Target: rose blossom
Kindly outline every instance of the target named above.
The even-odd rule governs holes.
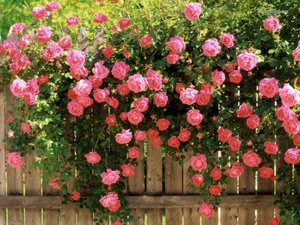
[[[298,45],[297,48],[292,51],[292,54],[294,58],[295,63],[296,62],[300,60],[300,45]]]
[[[110,126],[115,126],[116,122],[116,116],[114,115],[110,115],[105,118],[105,122]]]
[[[146,34],[140,39],[139,44],[142,48],[148,48],[152,45],[153,41],[153,37],[152,39],[151,35]]]
[[[253,129],[257,128],[260,124],[260,118],[256,115],[251,115],[251,116],[247,118],[246,123],[246,124],[249,129]]]
[[[134,134],[134,137],[136,141],[140,141],[144,140],[146,136],[146,132],[144,131],[136,130]]]
[[[300,146],[300,133],[298,133],[294,135],[293,138],[293,144],[296,146]]]
[[[217,131],[218,135],[218,140],[219,140],[224,143],[229,141],[232,136],[232,131],[228,129],[222,128],[224,127],[219,127]]]
[[[146,133],[147,137],[151,139],[158,136],[159,135],[159,131],[157,130],[156,130],[149,128],[147,132]]]
[[[196,102],[197,94],[198,96],[198,91],[192,88],[187,88],[180,92],[180,99],[183,104],[190,105],[194,104]]]
[[[197,126],[201,123],[204,118],[204,117],[200,112],[200,110],[189,110],[187,113],[187,119],[188,123],[192,125],[193,126]]]
[[[19,78],[16,78],[10,85],[10,90],[14,96],[19,97],[23,97],[24,94],[27,87],[27,83],[23,80]]]
[[[259,176],[264,179],[269,179],[273,176],[274,172],[272,168],[264,166],[263,166],[257,171],[259,172]]]
[[[122,223],[118,221],[115,221],[111,224],[114,225],[122,225]]]
[[[118,25],[119,23],[119,27],[121,30],[125,29],[130,26],[131,22],[129,18],[121,18],[120,20],[119,18]]]
[[[242,103],[236,111],[236,113],[237,117],[242,118],[246,118],[252,115],[253,111],[253,108],[245,103],[243,103],[243,105]]]
[[[296,90],[288,84],[286,82],[283,87],[284,88],[279,89],[279,94],[283,104],[289,107],[295,106],[295,105],[299,104],[300,100],[300,91]]]
[[[101,24],[108,21],[108,19],[106,15],[102,13],[97,13],[94,17],[93,22]]]
[[[23,157],[21,157],[21,155],[17,152],[9,152],[7,153],[6,154],[7,158],[7,162],[11,167],[16,169],[17,168],[21,167],[23,162]]]
[[[134,92],[137,93],[144,91],[146,87],[146,83],[145,80],[141,74],[136,74],[134,75],[133,75],[129,77],[127,82],[128,86],[129,89]]]
[[[117,212],[121,205],[121,203],[118,197],[118,194],[114,192],[109,192],[108,194],[102,197],[99,201],[102,205],[103,207],[107,208],[112,212]]]
[[[159,137],[155,137],[151,139],[151,142],[154,147],[159,147],[163,144],[163,140]]]
[[[50,41],[51,37],[53,33],[51,30],[51,29],[52,28],[43,26],[39,28],[36,31],[36,37],[38,42],[43,43],[48,43],[46,42]]]
[[[70,36],[69,35],[65,37],[64,37],[59,40],[58,45],[65,50],[69,50],[70,49],[72,44],[72,40]]]
[[[211,170],[210,175],[214,180],[218,180],[222,178],[222,171],[219,167],[215,167]]]
[[[184,11],[185,17],[190,21],[192,21],[198,18],[199,18],[199,17],[201,13],[202,7],[201,3],[188,3],[185,8]]]
[[[12,27],[12,33],[21,33],[24,29],[26,26],[26,24],[22,23],[15,23]]]
[[[84,155],[88,163],[93,164],[100,162],[101,158],[101,156],[96,152],[89,152],[89,153]]]
[[[135,167],[133,165],[129,164],[124,164],[121,166],[122,172],[122,176],[127,177],[134,176],[135,174]]]
[[[55,11],[59,9],[61,6],[58,2],[48,2],[47,4],[46,2],[46,5],[45,9],[49,12]]]
[[[57,182],[59,181],[59,177],[53,177],[52,180],[47,184],[54,189],[59,190],[61,189],[61,185],[60,187],[59,184]]]
[[[300,150],[295,148],[291,148],[289,149],[285,152],[284,161],[289,164],[296,164],[300,162]]]
[[[67,62],[69,66],[74,67],[82,67],[85,61],[85,52],[77,50],[72,50],[66,57]]]
[[[107,47],[102,50],[103,55],[107,58],[110,58],[114,52],[113,50],[113,46],[109,44],[105,46]]]
[[[264,20],[263,27],[267,30],[273,32],[277,31],[280,27],[279,22],[279,20],[273,16],[270,16]]]
[[[269,141],[266,141],[264,144],[265,149],[263,150],[268,154],[276,154],[278,151],[278,145],[273,142]]]
[[[300,122],[298,120],[294,119],[289,119],[288,117],[288,119],[283,121],[283,127],[285,131],[289,134],[295,134],[299,132],[300,132]]]
[[[238,70],[232,70],[229,75],[229,81],[232,83],[239,84],[242,80],[242,75],[240,71]]]
[[[234,69],[235,71],[235,69],[237,65],[237,63],[235,63],[228,61],[226,65],[221,68],[226,71],[227,73],[231,73]]]
[[[257,60],[256,56],[252,53],[250,53],[245,50],[243,50],[237,57],[238,66],[243,69],[243,70],[248,71],[252,70],[256,65],[257,64]]]
[[[30,92],[26,92],[23,97],[24,101],[27,105],[31,105],[31,106],[36,104],[36,97],[38,97],[34,94]]]
[[[75,201],[79,200],[81,198],[81,194],[77,191],[73,191],[71,194],[71,199]]]
[[[130,71],[130,66],[123,62],[116,62],[113,67],[111,73],[112,71],[112,75],[116,78],[120,80],[122,80],[126,78],[126,74]]]
[[[196,99],[196,103],[200,106],[204,106],[208,104],[209,104],[209,103],[211,99],[211,94],[209,92],[202,90],[200,90],[198,94]]]
[[[128,151],[128,158],[133,159],[139,158],[139,156],[140,152],[138,147],[131,147]]]
[[[221,47],[218,42],[217,39],[213,38],[214,39],[209,39],[205,41],[206,42],[202,45],[202,49],[205,55],[209,57],[215,56],[221,53]]]
[[[87,68],[86,68],[82,66],[83,67],[71,67],[70,69],[70,73],[71,75],[74,79],[79,80],[82,78],[87,76],[88,75],[88,71]],[[91,80],[91,77],[90,75],[89,80],[92,84]]]
[[[238,162],[234,162],[231,167],[232,168],[228,168],[226,171],[227,175],[232,178],[236,178],[243,174],[244,173],[244,169],[242,168]]]
[[[143,121],[144,117],[144,116],[141,112],[136,109],[134,109],[130,110],[127,114],[128,120],[131,124],[137,125]]]
[[[235,39],[233,35],[229,33],[227,33],[222,35],[221,34],[219,42],[223,44],[227,47],[225,48],[230,48],[234,46],[234,41]]]
[[[106,184],[107,185],[115,184],[119,179],[121,177],[119,176],[120,172],[119,170],[115,170],[107,169],[106,172],[102,172],[100,175],[102,179],[102,183]]]
[[[158,92],[160,93],[156,93],[154,96],[154,102],[157,106],[161,107],[165,107],[166,106],[168,101],[168,97],[166,93],[167,92]]]
[[[251,150],[248,150],[247,152],[243,154],[242,159],[245,165],[247,165],[249,167],[258,167],[261,162],[262,162],[262,158],[256,153]]]
[[[214,85],[216,86],[220,86],[224,83],[225,79],[225,75],[224,72],[218,70],[214,70],[211,74],[211,78],[212,80]]]
[[[129,143],[132,139],[132,132],[129,130],[124,130],[123,128],[122,132],[115,135],[115,141],[120,144],[125,144]]]
[[[93,91],[93,95],[96,102],[100,103],[105,102],[107,97],[108,97],[109,93],[108,89],[104,88],[106,89],[96,89]]]
[[[217,185],[210,185],[209,190],[210,194],[213,195],[220,195],[220,194],[222,190],[221,186]]]
[[[203,184],[204,180],[204,179],[203,175],[199,174],[194,174],[192,178],[193,184],[196,186],[201,186]]]
[[[93,99],[87,96],[77,96],[77,98],[75,100],[81,105],[85,108],[86,108],[93,105],[94,102]]]
[[[268,219],[267,225],[279,225],[280,223],[280,217],[277,217],[273,218],[269,220]]]
[[[166,57],[167,62],[168,64],[173,65],[177,63],[177,62],[180,58],[178,54],[174,53],[169,53]]]
[[[228,143],[232,151],[236,151],[240,149],[241,143],[241,142],[238,138],[234,137],[231,137],[228,141]]]
[[[259,83],[259,93],[264,96],[268,98],[273,98],[278,92],[279,91],[278,82],[275,78],[263,78]]]
[[[159,119],[156,123],[156,125],[160,131],[164,131],[164,130],[168,129],[168,128],[170,125],[170,121],[164,118]]]
[[[43,53],[43,59],[47,61],[50,61],[52,59],[59,59],[63,57],[64,53],[64,51],[57,43],[53,42],[49,44],[45,49]]]
[[[108,96],[105,101],[106,101],[106,103],[110,106],[115,109],[117,109],[120,103],[118,99],[114,97],[110,97]]]
[[[179,148],[180,144],[180,142],[177,138],[176,136],[173,136],[169,138],[167,142],[168,146],[176,148]]]
[[[91,93],[92,89],[92,85],[90,81],[88,80],[82,80],[78,81],[76,85],[73,89],[76,95],[81,96],[87,96]]]
[[[277,119],[281,121],[287,120],[289,117],[290,112],[289,108],[285,105],[280,106],[282,107],[277,107],[275,111]]]
[[[31,130],[30,124],[28,123],[21,123],[21,129],[23,133],[25,133],[29,134]]]
[[[209,218],[214,216],[215,212],[214,213],[214,208],[212,204],[203,203],[199,205],[199,213],[206,218]]]
[[[200,172],[206,168],[207,164],[207,160],[205,155],[203,154],[199,154],[199,152],[196,156],[192,156],[189,162],[190,162],[190,166],[195,170]]]
[[[75,26],[79,24],[80,23],[80,19],[79,18],[75,16],[72,16],[66,19],[66,21],[67,25],[71,26]]]
[[[175,54],[179,53],[183,51],[185,47],[185,44],[183,38],[179,36],[175,36],[175,37],[170,38],[169,42],[166,42],[166,44],[169,48],[171,52],[171,53],[175,53]]]
[[[74,115],[75,116],[81,116],[83,114],[84,108],[83,106],[76,101],[74,100],[73,100],[67,104],[67,108],[70,114]]]
[[[149,99],[145,97],[141,97],[139,98],[134,100],[133,104],[135,109],[139,111],[140,112],[144,112],[148,110]]]
[[[98,77],[98,78],[102,80],[103,79],[107,77],[109,73],[109,72],[108,68],[104,66],[104,61],[100,61],[96,63],[95,63],[93,68],[92,71],[94,75]]]
[[[161,90],[162,86],[162,76],[160,75],[154,70],[149,69],[146,74],[146,76],[148,87],[150,90],[159,91]]]
[[[177,138],[182,142],[185,142],[189,140],[191,136],[191,131],[187,130],[189,129],[183,128],[182,128],[180,132],[180,133]]]
[[[123,122],[127,120],[128,119],[127,112],[121,112],[119,116],[119,117]]]
[[[126,82],[121,83],[123,84],[118,84],[117,87],[117,91],[123,96],[127,95],[128,93],[129,95],[130,89],[128,87],[128,83]]]
[[[36,20],[48,17],[50,13],[42,6],[36,6],[38,7],[34,7],[31,12],[33,15],[35,20]]]

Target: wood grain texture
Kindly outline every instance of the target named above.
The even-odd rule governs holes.
[[[149,140],[148,139],[147,152],[147,193],[152,194],[160,194],[162,191],[162,150],[159,148],[155,147],[151,144]],[[162,222],[162,213],[161,209],[148,209],[147,212],[147,217],[148,225],[160,225]]]
[[[91,212],[87,209],[83,208],[79,208],[81,209],[78,209],[77,214],[78,216],[77,225],[93,225],[93,220]]]
[[[170,194],[181,194],[183,193],[182,182],[183,181],[182,176],[182,166],[180,166],[178,162],[174,161],[169,155],[165,155],[165,190],[167,195]],[[179,209],[166,209],[165,212],[166,220],[166,224],[179,225],[183,224],[182,223],[182,209],[178,208]]]
[[[191,191],[192,183],[191,176],[188,170],[190,166],[189,161],[193,154],[191,150],[186,153],[185,154],[185,158],[183,166],[183,194],[188,194],[192,193]],[[184,224],[195,225],[199,225],[200,223],[200,216],[198,210],[198,204],[194,206],[189,208],[184,208],[183,210]]]

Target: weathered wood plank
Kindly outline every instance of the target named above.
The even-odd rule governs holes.
[[[192,181],[191,178],[192,178],[188,170],[190,165],[189,166],[189,161],[192,156],[193,156],[193,152],[191,150],[186,153],[185,154],[185,158],[183,166],[183,194],[190,194],[191,192]],[[198,203],[196,206],[188,208],[184,208],[183,210],[184,224],[195,225],[199,225],[200,223],[200,216],[198,210]]]
[[[165,190],[167,195],[170,194],[182,194],[183,190],[182,189],[182,166],[180,166],[178,162],[172,160],[171,156],[167,155],[165,157]],[[183,224],[182,223],[182,209],[178,208],[179,209],[166,209],[165,212],[166,220],[166,224],[179,225]]]
[[[162,191],[162,150],[159,148],[155,147],[151,144],[150,140],[148,140],[147,151],[147,193],[152,194],[160,194]],[[162,213],[161,209],[148,209],[147,211],[147,215],[148,225],[160,225],[162,222]]]
[[[91,212],[87,209],[83,208],[79,208],[81,209],[78,209],[77,213],[78,215],[78,219],[77,224],[80,225],[93,225],[93,221]]]

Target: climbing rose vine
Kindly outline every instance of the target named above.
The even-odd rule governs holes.
[[[3,67],[2,79],[9,84],[10,92],[14,95],[19,115],[7,116],[6,121],[9,126],[6,142],[10,148],[6,151],[7,163],[13,168],[22,167],[24,155],[35,148],[36,160],[33,165],[43,169],[44,180],[69,201],[78,202],[95,213],[97,221],[107,220],[110,215],[115,224],[125,223],[131,220],[123,192],[127,177],[134,176],[139,155],[144,154],[140,144],[147,140],[153,146],[162,148],[165,154],[182,164],[188,150],[194,154],[189,160],[192,188],[205,196],[214,196],[210,202],[199,202],[199,213],[208,218],[214,216],[217,206],[225,194],[224,185],[244,175],[245,170],[252,169],[258,172],[259,178],[275,180],[282,183],[284,190],[278,198],[292,199],[299,183],[300,141],[299,102],[300,94],[297,78],[299,73],[300,45],[280,42],[280,31],[284,25],[273,15],[259,21],[256,28],[264,38],[260,49],[250,43],[244,43],[243,36],[226,30],[222,33],[207,32],[202,25],[206,20],[205,5],[198,3],[189,3],[172,14],[177,24],[160,20],[152,27],[146,23],[138,27],[128,14],[115,22],[102,12],[91,16],[91,21],[101,27],[104,36],[94,31],[90,44],[83,45],[76,36],[79,32],[80,18],[73,16],[66,18],[64,33],[51,23],[51,18],[56,16],[61,5],[55,1],[42,6],[37,6],[31,10],[35,22],[33,26],[18,22],[11,27],[11,39],[3,41],[0,46]],[[269,224],[279,224],[280,218],[270,218]],[[274,161],[278,166],[276,174],[273,165]],[[75,175],[75,179],[71,186],[70,177]],[[80,28],[80,37],[86,33]],[[292,179],[292,171],[297,174]],[[285,206],[292,203],[281,202]]]

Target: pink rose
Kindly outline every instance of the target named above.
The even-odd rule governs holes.
[[[166,106],[168,101],[168,97],[166,93],[167,92],[158,92],[160,93],[156,93],[154,96],[154,102],[157,106],[161,107],[165,107]]]
[[[113,50],[113,46],[109,44],[102,50],[103,55],[107,58],[109,58],[113,55],[114,51]]]
[[[266,141],[264,144],[265,149],[263,150],[268,154],[276,154],[278,151],[278,145],[273,142],[269,141]]]
[[[200,186],[204,183],[204,179],[203,175],[199,174],[194,174],[192,178],[193,184],[196,186]]]
[[[151,47],[152,43],[153,43],[153,39],[150,35],[146,34],[140,39],[139,44],[142,48],[147,48]]]
[[[37,81],[39,85],[41,85],[47,82],[48,82],[49,78],[48,76],[42,75],[36,79],[38,80]]]
[[[188,123],[192,125],[193,126],[197,126],[201,123],[204,118],[204,117],[200,112],[200,110],[189,110],[187,113],[187,119]]]
[[[151,142],[154,147],[158,147],[162,145],[163,144],[163,140],[159,137],[155,137],[151,139]]]
[[[81,116],[83,114],[84,108],[83,106],[76,101],[74,100],[73,100],[67,104],[67,108],[70,114],[74,115],[75,116]]]
[[[50,41],[52,34],[53,34],[50,27],[47,27],[43,26],[39,28],[36,31],[36,37],[38,42],[43,43],[48,43],[46,42]]]
[[[207,164],[207,160],[205,155],[203,154],[199,154],[199,152],[196,156],[192,156],[189,162],[190,162],[190,166],[195,170],[200,172],[206,168]]]
[[[166,57],[167,62],[168,64],[173,65],[177,63],[177,62],[180,58],[178,54],[174,53],[169,53]]]
[[[116,78],[120,80],[122,80],[126,78],[126,74],[130,71],[130,66],[123,62],[116,62],[113,67],[111,73],[112,71],[112,75]]]
[[[119,170],[115,170],[107,169],[106,172],[102,172],[100,175],[102,179],[102,183],[108,185],[114,184],[119,180],[120,176],[119,177],[120,172]]]
[[[235,39],[233,35],[229,33],[227,33],[220,36],[220,43],[224,44],[227,48],[230,48],[234,46],[234,43]]]
[[[100,162],[101,158],[101,156],[96,152],[89,152],[89,153],[84,155],[88,163],[93,164]]]
[[[59,182],[59,178],[57,177],[53,177],[51,181],[48,183],[50,187],[51,186],[53,189],[60,190],[61,188],[61,186],[56,182]]]
[[[59,40],[58,45],[65,50],[69,50],[70,49],[72,44],[72,40],[70,36],[69,35],[65,37],[64,37]]]
[[[25,83],[27,84],[26,88],[26,92],[29,92],[36,95],[39,94],[40,90],[39,91],[39,86],[36,78],[33,78],[29,80]]]
[[[85,60],[85,52],[77,50],[72,50],[66,57],[67,62],[69,66],[74,67],[83,67]]]
[[[286,163],[291,164],[296,164],[300,162],[300,150],[295,148],[292,148],[288,149],[285,153],[284,159]]]
[[[114,225],[122,225],[122,223],[118,221],[115,221],[111,224]]]
[[[279,225],[280,223],[280,217],[277,217],[273,218],[269,220],[268,219],[267,225]]]
[[[103,207],[107,208],[112,212],[117,212],[121,205],[121,203],[118,197],[118,194],[114,192],[109,192],[108,194],[102,197],[99,201],[102,205]]]
[[[124,164],[121,166],[122,172],[122,176],[127,177],[134,176],[135,174],[135,167],[133,165],[129,164]]]
[[[259,93],[264,96],[268,98],[273,98],[278,92],[279,91],[278,82],[275,78],[263,78],[259,83]]]
[[[156,130],[149,128],[146,134],[148,138],[153,139],[153,138],[158,136],[159,135],[159,131],[157,130]]]
[[[137,125],[143,121],[144,117],[144,116],[141,112],[136,109],[134,109],[130,110],[127,114],[128,120],[131,124]]]
[[[179,148],[180,144],[180,142],[177,138],[176,136],[173,136],[169,138],[167,142],[168,146],[176,148]]]
[[[102,13],[97,13],[94,17],[94,18],[93,22],[101,24],[108,21],[108,19],[106,15]]]
[[[12,33],[21,33],[24,29],[26,26],[26,24],[22,23],[15,23],[12,27]]]
[[[222,171],[219,167],[215,167],[211,170],[210,175],[214,180],[218,180],[222,178]]]
[[[75,201],[79,200],[81,197],[81,196],[80,192],[76,191],[73,191],[71,194],[71,199]]]
[[[243,105],[242,103],[236,111],[237,117],[242,118],[246,118],[252,115],[253,113],[253,108],[245,103],[243,103]]]
[[[158,73],[154,70],[149,69],[146,74],[147,84],[148,82],[148,87],[150,90],[159,91],[161,90],[162,86],[162,76],[158,74],[156,74]]]
[[[110,115],[105,118],[105,122],[110,126],[115,126],[116,122],[116,116],[114,115]]]
[[[247,152],[243,154],[242,159],[245,165],[247,165],[249,167],[258,167],[261,162],[262,162],[262,158],[256,153],[251,150],[248,150]]]
[[[81,80],[80,79],[87,76],[88,75],[88,71],[85,67],[81,66],[83,67],[72,67],[70,68],[70,72],[71,76],[77,80]],[[91,80],[90,75],[89,80],[92,84]],[[92,85],[93,87],[93,84]]]
[[[219,140],[224,143],[229,141],[232,137],[232,131],[228,129],[222,128],[224,127],[219,127],[217,131],[218,135],[218,140]]]
[[[93,99],[87,96],[77,96],[77,98],[75,100],[85,108],[86,108],[93,105],[94,102]]]
[[[296,62],[300,60],[300,45],[298,45],[297,48],[292,51],[292,54],[294,58],[295,63]]]
[[[68,18],[67,19],[66,21],[67,25],[71,26],[75,26],[79,24],[80,23],[80,19],[79,18],[75,16],[72,16]]]
[[[27,83],[23,80],[19,78],[16,78],[10,85],[10,90],[14,96],[18,97],[20,97],[18,98],[23,97],[27,87]]]
[[[48,2],[47,4],[46,2],[46,7],[45,8],[48,12],[52,12],[57,10],[62,6],[57,2]]]
[[[120,103],[118,99],[114,97],[109,97],[109,95],[106,99],[106,103],[110,106],[115,109],[117,109]]]
[[[100,103],[105,102],[107,97],[108,97],[109,93],[108,89],[104,88],[106,89],[96,89],[93,91],[93,95],[96,102]]]
[[[295,105],[299,104],[300,100],[300,91],[299,91],[295,89],[291,86],[289,84],[285,83],[283,87],[284,88],[279,89],[279,94],[283,104],[289,107],[295,106]]]
[[[279,20],[273,16],[270,16],[264,20],[263,27],[267,30],[273,32],[277,31],[280,27],[279,22]]]
[[[129,130],[124,130],[123,128],[122,132],[115,135],[115,141],[120,144],[125,144],[129,143],[132,139],[132,132]]]
[[[180,99],[183,104],[191,105],[195,103],[196,102],[197,94],[198,96],[198,91],[192,88],[187,88],[180,92]]]
[[[217,39],[213,38],[214,39],[209,39],[205,41],[206,42],[202,45],[202,49],[205,55],[209,57],[215,56],[221,53],[221,47],[218,42]]]
[[[123,96],[127,95],[128,93],[129,95],[130,89],[128,87],[128,83],[126,82],[121,83],[123,84],[118,84],[117,87],[117,91]]]
[[[136,141],[140,141],[144,140],[146,136],[146,132],[144,131],[136,130],[134,136],[134,137]]]
[[[239,84],[242,80],[242,75],[240,71],[238,70],[232,70],[229,75],[229,81],[232,83]]]
[[[239,150],[241,145],[241,141],[237,138],[235,137],[231,137],[228,141],[228,143],[231,149],[231,151],[235,151]]]
[[[201,11],[202,11],[202,7],[201,3],[188,3],[185,8],[184,11],[185,17],[190,21],[192,21],[200,17]]]
[[[88,80],[80,80],[73,89],[76,95],[81,96],[87,96],[91,93],[92,89],[92,85],[90,81]]]
[[[131,147],[128,151],[128,157],[131,159],[135,159],[139,158],[139,156],[140,152],[138,147]]]
[[[97,76],[98,78],[102,80],[103,79],[107,77],[109,73],[109,72],[108,68],[104,66],[104,61],[100,61],[96,63],[95,64],[92,70],[93,74]]]
[[[214,213],[214,208],[212,204],[203,203],[199,205],[199,213],[206,218],[209,218],[214,216],[215,212]]]
[[[160,131],[165,131],[170,125],[170,121],[164,118],[160,119],[156,122],[156,125]]]
[[[250,53],[245,50],[243,50],[237,57],[237,62],[239,67],[246,71],[250,71],[251,70],[255,67],[257,63],[257,59],[255,55],[252,53]]]
[[[30,92],[26,92],[23,97],[24,101],[26,104],[31,106],[36,104],[36,97],[38,97],[34,94]]]
[[[220,86],[224,83],[225,79],[225,75],[224,72],[218,70],[214,70],[211,74],[211,77],[213,81],[213,84],[216,86]]]
[[[300,122],[298,120],[292,119],[288,119],[283,121],[283,127],[285,131],[289,134],[295,134],[299,132],[300,132]]]
[[[127,82],[128,86],[129,89],[134,92],[137,93],[144,91],[146,87],[146,83],[145,80],[142,75],[138,74],[134,74],[136,75],[133,75],[129,77]]]
[[[43,55],[43,59],[47,61],[50,61],[52,59],[59,59],[63,57],[64,55],[64,51],[57,43],[53,42],[49,44],[45,49]]]
[[[42,6],[36,6],[38,7],[34,7],[31,12],[33,15],[35,20],[42,19],[42,18],[46,18],[48,17],[50,13]]]
[[[185,47],[185,44],[183,38],[179,36],[177,36],[170,38],[170,39],[166,44],[169,48],[171,52],[172,53],[179,53],[183,51]]]
[[[246,124],[249,129],[253,129],[257,128],[260,124],[260,118],[256,115],[251,115],[251,116],[247,118],[246,123]]]
[[[240,176],[244,173],[244,169],[242,168],[238,162],[234,162],[231,167],[232,168],[228,168],[226,171],[227,175],[232,178],[236,178]]]
[[[31,128],[29,123],[21,123],[21,129],[23,133],[25,133],[29,134],[31,132]]]
[[[273,176],[274,172],[272,168],[264,166],[263,166],[257,171],[259,172],[259,176],[264,179],[269,179]]]
[[[222,187],[218,185],[210,185],[209,190],[210,194],[213,195],[220,195],[221,191],[222,191]]]
[[[209,92],[202,90],[200,90],[198,94],[196,99],[196,103],[200,106],[203,106],[208,105],[211,99],[211,94]]]
[[[300,133],[296,133],[298,134],[294,135],[292,141],[293,139],[293,144],[296,146],[300,146]]]
[[[128,119],[127,112],[121,112],[119,116],[120,119],[124,122]]]
[[[21,167],[23,163],[23,157],[21,157],[21,155],[17,152],[8,152],[10,153],[6,153],[7,158],[7,162],[11,167],[16,169],[17,168]]]
[[[288,119],[290,114],[290,109],[285,105],[280,106],[282,107],[277,107],[275,111],[276,115],[278,120],[283,121]]]
[[[185,142],[189,140],[191,136],[191,131],[187,130],[189,129],[183,128],[180,130],[179,136],[178,134],[178,138],[181,142]]]
[[[144,97],[140,97],[140,98],[134,100],[133,104],[135,109],[140,112],[144,112],[148,110],[149,99]]]
[[[121,18],[120,20],[119,18],[118,25],[119,23],[119,27],[121,30],[125,29],[131,25],[131,22],[129,18]]]

